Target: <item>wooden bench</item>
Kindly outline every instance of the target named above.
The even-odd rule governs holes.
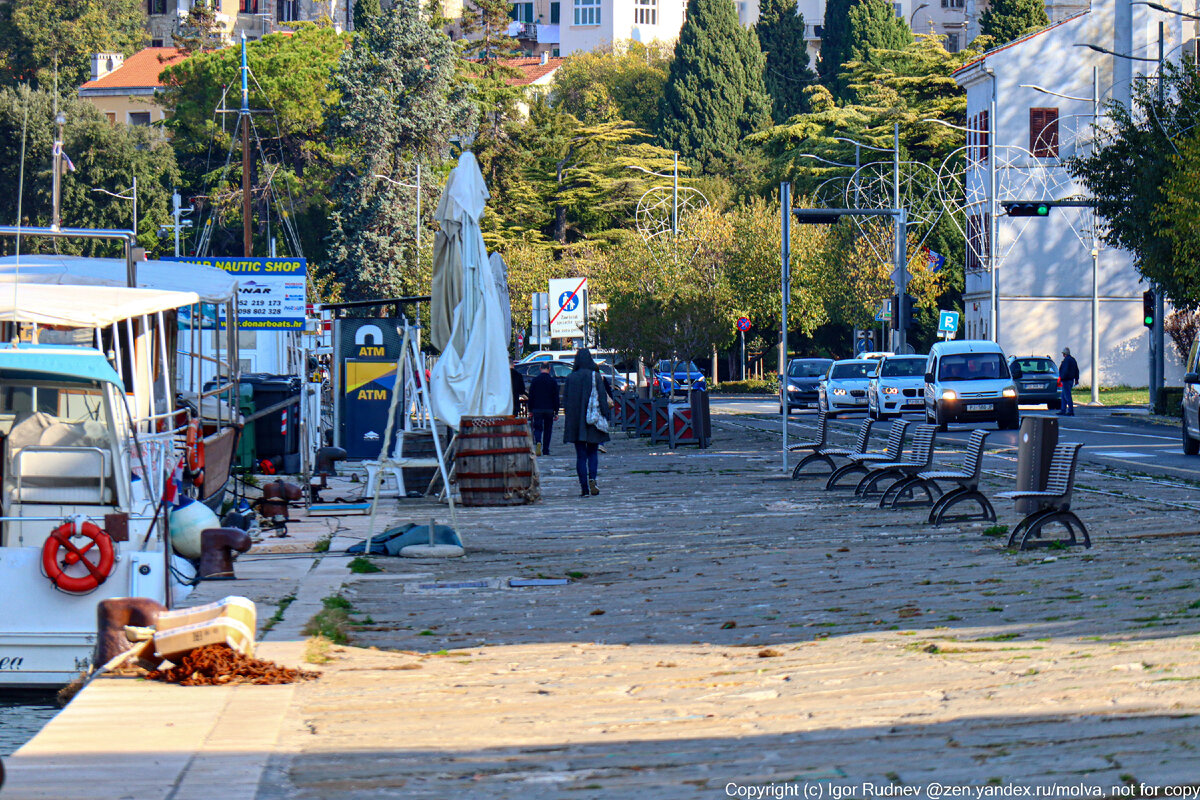
[[[814,450],[802,459],[793,470],[792,479],[796,479],[826,475],[833,472],[838,466],[833,459],[837,457],[847,457],[851,455],[865,452],[874,421],[868,418],[860,426],[853,445],[847,448],[824,446]],[[803,472],[805,466],[818,461],[828,465],[829,473]]]
[[[863,451],[855,453],[845,454],[848,462],[831,473],[825,485],[826,490],[837,488],[838,481],[846,475],[854,473],[868,473],[872,465],[899,461],[910,423],[902,420],[893,420],[890,425],[889,434],[885,451],[881,453],[870,453]]]
[[[1081,443],[1058,444],[1053,452],[1046,483],[1046,489],[1042,491],[1014,491],[997,494],[997,499],[1036,500],[1037,507],[1014,528],[1008,540],[1008,546],[1012,547],[1018,543],[1021,550],[1048,546],[1055,541],[1068,545],[1080,544],[1076,529],[1084,546],[1090,548],[1091,543],[1085,526],[1075,513],[1070,510],[1070,503]],[[1041,529],[1051,523],[1059,523],[1068,530],[1069,538],[1062,540],[1041,540]]]
[[[993,505],[979,489],[983,457],[984,442],[989,434],[988,430],[974,430],[969,440],[966,455],[959,471],[939,470],[919,472],[916,477],[930,493],[937,492],[940,496],[933,505],[927,521],[934,525],[950,522],[972,521],[977,520],[995,522],[997,518]],[[980,505],[980,512],[946,516],[952,507],[972,500]],[[937,484],[938,480],[958,483],[957,487],[944,494]]]

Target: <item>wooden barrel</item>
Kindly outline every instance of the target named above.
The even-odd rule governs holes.
[[[457,451],[455,455],[455,475],[463,506],[503,506],[533,503],[540,499],[540,480],[533,454],[533,443],[528,421],[520,417],[505,416],[501,417],[463,417],[457,439]]]

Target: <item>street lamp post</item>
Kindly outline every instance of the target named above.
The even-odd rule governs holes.
[[[1093,206],[1091,210],[1092,218],[1091,233],[1092,284],[1091,305],[1091,394],[1090,405],[1097,406],[1101,405],[1099,398],[1099,352],[1099,268],[1098,264],[1099,244],[1095,210]],[[1092,95],[1091,99],[1092,111],[1093,149],[1098,135],[1097,129],[1099,110],[1099,88],[1098,67],[1092,66]],[[1079,102],[1087,102],[1087,98],[1078,97],[1055,92],[1037,85],[1021,84],[1019,88],[1027,88],[1049,95]]]
[[[132,232],[136,238],[138,230],[138,217],[137,208],[138,202],[137,198],[138,194],[137,189],[137,178],[135,174],[132,178],[131,190],[124,190],[132,193],[127,196],[124,192],[118,193],[111,192],[101,188],[93,188],[92,192],[101,193],[114,198],[132,201],[132,209],[133,219]]]
[[[413,184],[402,182],[378,173],[373,175],[374,178],[381,179],[398,186],[416,190],[416,221],[415,242],[417,253],[417,257],[419,260],[422,221],[421,208],[422,208],[421,181],[421,163],[418,161],[416,165],[416,182]]]
[[[66,115],[60,111],[55,115],[56,133],[52,154],[53,158],[52,171],[52,229],[59,230],[61,221],[60,213],[62,160],[64,141],[64,128],[66,121]]]
[[[1165,362],[1165,336],[1163,315],[1165,306],[1165,301],[1160,287],[1153,280],[1150,285],[1154,295],[1155,307],[1154,323],[1151,332],[1149,352],[1149,388],[1151,410],[1155,409],[1164,384]],[[1165,102],[1165,76],[1164,72],[1165,52],[1165,24],[1159,20],[1158,27],[1158,51],[1157,58],[1150,58],[1117,52],[1091,43],[1076,43],[1076,47],[1085,47],[1099,53],[1128,61],[1138,61],[1156,64],[1158,74],[1157,99],[1160,106]],[[1170,12],[1170,10],[1149,2],[1140,2],[1136,4],[1146,5]],[[1196,18],[1189,15],[1178,12],[1183,17]]]

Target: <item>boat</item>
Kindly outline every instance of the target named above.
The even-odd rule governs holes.
[[[129,391],[130,409],[137,429],[149,432],[182,419],[177,410],[188,409],[200,426],[206,463],[201,480],[188,485],[188,493],[219,514],[234,463],[242,422],[236,403],[239,368],[236,327],[237,278],[224,270],[184,263],[152,260],[138,262],[131,271],[123,259],[68,256],[53,254],[26,254],[0,258],[0,296],[9,285],[31,286],[126,287],[131,280],[141,289],[191,292],[196,297],[192,303],[155,314],[134,314],[97,327],[93,344],[104,352],[113,351],[118,355],[117,369]],[[43,309],[51,309],[60,301],[56,294]],[[157,384],[152,392],[147,384]]]
[[[0,610],[0,688],[63,686],[91,665],[96,637],[96,607],[102,599],[141,596],[172,607],[177,589],[163,497],[181,450],[170,377],[171,351],[157,332],[170,331],[181,310],[200,304],[197,293],[100,285],[78,286],[12,282],[0,287]]]

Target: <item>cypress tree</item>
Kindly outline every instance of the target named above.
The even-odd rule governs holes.
[[[354,0],[353,13],[353,25],[355,30],[361,30],[371,24],[373,20],[379,16],[382,10],[380,0]]]
[[[809,59],[804,35],[805,29],[804,19],[798,12],[796,0],[763,0],[756,30],[760,44],[766,58],[765,86],[772,100],[772,117],[776,123],[782,123],[794,115],[808,111],[804,91],[812,82],[815,76],[809,66]]]
[[[423,288],[402,265],[416,263],[413,254],[415,191],[375,177],[380,174],[410,184],[417,163],[422,163],[428,176],[449,145],[449,137],[466,127],[470,108],[461,85],[455,79],[457,52],[447,35],[430,27],[422,18],[417,0],[400,0],[357,34],[342,56],[331,80],[340,98],[328,112],[329,139],[343,157],[331,194],[337,202],[331,218],[329,265],[348,299],[390,296]],[[424,182],[425,209],[435,207],[436,183]]]
[[[740,26],[734,4],[726,0],[688,0],[687,20],[681,29],[660,107],[658,133],[663,147],[675,150],[707,171],[721,167],[736,153],[744,137],[770,124],[770,99],[763,81],[765,59],[754,31]]]
[[[1029,32],[1050,25],[1043,0],[992,0],[991,4],[982,14],[980,20],[981,34],[993,37],[995,46],[1005,44]]]
[[[846,64],[853,61],[869,61],[872,49],[899,50],[914,39],[905,19],[896,16],[893,6],[888,0],[830,0],[826,7],[822,47],[819,69],[822,82],[836,98],[843,100],[852,99],[847,77],[844,73]]]

